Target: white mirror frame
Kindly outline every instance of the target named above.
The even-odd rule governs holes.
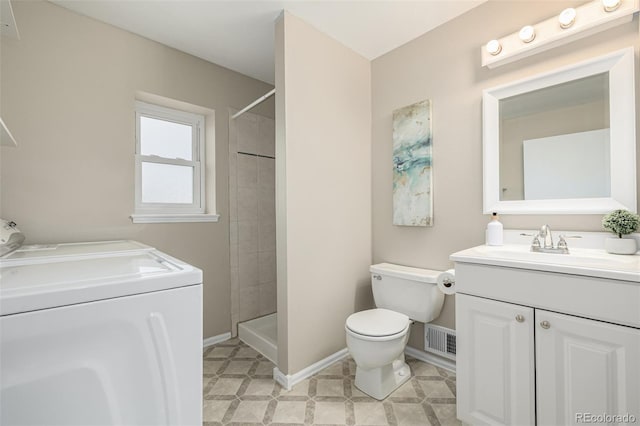
[[[502,214],[597,214],[606,213],[616,209],[625,209],[636,213],[636,149],[635,126],[634,49],[630,47],[600,57],[549,72],[483,91],[483,207],[484,213],[498,212]],[[589,198],[500,201],[499,154],[500,137],[499,132],[499,101],[502,99],[609,71],[611,191],[608,198]]]

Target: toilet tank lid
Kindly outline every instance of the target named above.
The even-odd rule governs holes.
[[[387,263],[381,263],[370,266],[370,272],[372,273],[400,278],[433,284],[437,283],[437,278],[441,271],[418,268]]]

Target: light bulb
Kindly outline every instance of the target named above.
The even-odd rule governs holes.
[[[494,39],[494,40],[489,41],[486,46],[486,49],[488,53],[494,56],[499,54],[501,52],[502,48],[502,47],[499,41]]]
[[[567,8],[560,13],[558,20],[561,28],[565,29],[570,27],[574,24],[576,17],[577,11],[573,8]]]
[[[536,35],[533,27],[528,25],[529,26],[525,26],[520,30],[519,34],[519,38],[525,43],[528,43],[534,40]]]
[[[602,0],[603,7],[606,12],[611,12],[617,9],[621,4],[621,0]]]

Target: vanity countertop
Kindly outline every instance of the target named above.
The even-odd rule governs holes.
[[[640,284],[640,254],[630,255],[612,255],[601,249],[575,248],[570,248],[570,254],[554,254],[531,252],[528,245],[520,244],[508,244],[501,246],[491,246],[483,245],[460,251],[451,255],[450,259],[456,262],[461,262],[560,273],[635,282]]]

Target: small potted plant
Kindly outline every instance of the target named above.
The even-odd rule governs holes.
[[[604,216],[602,223],[603,227],[617,235],[617,237],[610,237],[605,240],[605,248],[607,252],[614,254],[635,254],[638,249],[636,240],[633,237],[629,238],[623,238],[623,236],[635,232],[640,226],[640,216],[632,213],[626,210],[616,210],[611,213]]]

